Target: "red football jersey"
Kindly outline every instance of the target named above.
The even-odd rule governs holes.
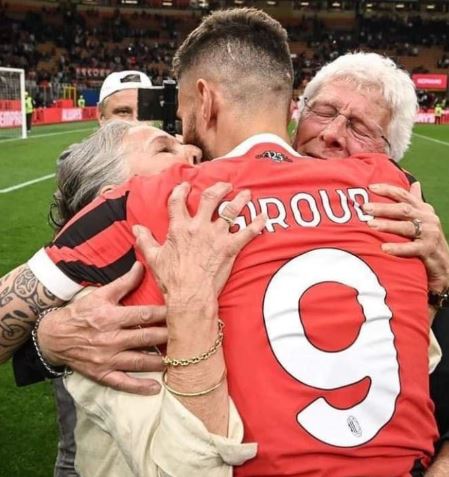
[[[135,258],[131,226],[137,223],[149,227],[160,242],[164,240],[168,223],[166,203],[174,184],[187,180],[193,185],[188,204],[192,211],[196,210],[201,190],[217,181],[230,181],[235,191],[250,188],[253,197],[233,226],[236,231],[262,211],[268,215],[267,229],[239,254],[230,278],[220,297],[220,317],[226,324],[224,345],[230,392],[244,421],[245,440],[259,443],[258,457],[235,469],[236,477],[318,476],[323,477],[407,477],[417,461],[427,465],[432,454],[436,431],[428,389],[428,354],[427,279],[423,264],[417,259],[400,259],[381,252],[381,242],[406,240],[395,236],[379,233],[365,225],[368,218],[359,205],[364,202],[385,199],[374,196],[366,187],[373,183],[386,182],[408,188],[406,176],[383,155],[370,154],[326,161],[298,157],[276,141],[249,145],[238,157],[218,159],[195,168],[178,166],[155,178],[137,178],[91,205],[67,227],[46,252],[66,275],[81,283],[105,283],[126,271]],[[127,303],[160,303],[162,299],[151,275],[147,274],[141,287],[126,299]]]

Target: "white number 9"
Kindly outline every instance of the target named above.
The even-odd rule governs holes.
[[[393,334],[390,325],[392,314],[385,302],[386,292],[373,271],[364,261],[348,252],[336,249],[324,248],[305,253],[291,260],[279,269],[270,281],[264,300],[264,318],[270,344],[277,359],[286,371],[297,380],[307,385],[326,390],[336,389],[358,382],[368,376],[371,380],[371,386],[365,399],[349,409],[339,409],[332,406],[321,396],[297,413],[297,422],[313,436],[333,446],[350,447],[362,445],[372,439],[388,422],[394,413],[396,400],[400,392],[399,369]],[[298,308],[298,302],[308,289],[323,282],[334,282],[354,288],[357,292],[357,300],[362,308],[365,320],[355,341],[348,348],[335,352],[328,352],[318,349],[307,339]]]

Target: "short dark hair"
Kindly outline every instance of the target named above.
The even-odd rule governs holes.
[[[287,32],[278,22],[263,11],[253,8],[236,8],[227,10],[216,11],[204,19],[198,27],[191,32],[175,54],[173,61],[173,70],[178,79],[185,73],[197,67],[205,66],[204,71],[214,74],[222,81],[229,81],[240,86],[249,77],[257,77],[257,89],[266,87],[275,92],[288,91],[291,96],[293,77],[293,70],[289,48]]]

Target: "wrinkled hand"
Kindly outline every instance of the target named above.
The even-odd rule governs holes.
[[[125,372],[150,371],[159,371],[163,369],[160,355],[146,353],[141,350],[167,342],[166,327],[148,326],[165,320],[166,308],[162,306],[119,306],[120,300],[140,283],[143,276],[143,266],[137,262],[128,273],[109,284],[96,290],[63,308],[50,313],[43,318],[38,329],[38,339],[42,353],[49,362],[55,365],[65,365],[99,383],[116,389],[133,393],[149,395],[158,393],[161,386],[153,379],[140,379],[130,376]]]
[[[230,224],[221,217],[212,222],[212,217],[219,204],[232,189],[232,184],[219,182],[203,191],[196,214],[192,217],[187,210],[186,201],[190,188],[189,184],[183,183],[174,188],[168,203],[169,219],[169,228],[165,243],[161,247],[146,228],[138,225],[133,228],[137,241],[137,246],[141,249],[161,288],[168,298],[172,297],[185,305],[189,305],[189,299],[197,296],[199,290],[211,287],[214,297],[218,296],[227,281],[235,259],[241,249],[261,232],[265,224],[265,217],[259,214],[247,228],[235,233],[229,232]],[[251,198],[249,189],[240,192],[222,210],[221,215],[233,221]]]
[[[233,234],[229,230],[237,216],[250,199],[250,192],[246,190],[238,193],[233,200],[222,204],[217,220],[212,220],[219,205],[232,189],[231,184],[217,183],[202,192],[197,211],[192,217],[185,204],[191,187],[186,182],[174,188],[168,202],[169,224],[166,240],[162,246],[157,243],[147,229],[141,226],[133,228],[140,249],[165,295],[168,333],[167,355],[172,359],[185,359],[190,363],[210,350],[206,358],[201,358],[193,366],[167,366],[167,385],[174,389],[189,393],[197,393],[193,399],[187,395],[176,397],[189,411],[202,421],[208,431],[215,434],[228,435],[229,400],[224,355],[218,335],[218,295],[229,277],[235,258],[242,248],[262,231],[266,221],[263,216],[258,216],[249,226]]]
[[[375,218],[367,223],[372,228],[384,232],[392,233],[413,239],[415,235],[415,227],[411,220],[416,219],[422,220],[422,232],[420,237],[406,243],[386,243],[382,245],[382,249],[389,254],[402,257],[420,257],[426,266],[430,291],[442,292],[449,284],[449,248],[442,229],[441,223],[432,206],[424,202],[421,197],[420,183],[413,183],[409,191],[399,187],[387,184],[375,184],[369,187],[375,194],[390,198],[398,203],[368,203],[363,206],[364,211]]]

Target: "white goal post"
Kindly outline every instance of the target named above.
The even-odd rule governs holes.
[[[25,70],[16,68],[0,67],[0,139],[3,137],[11,137],[18,136],[22,138],[27,138],[27,133],[25,103]]]

